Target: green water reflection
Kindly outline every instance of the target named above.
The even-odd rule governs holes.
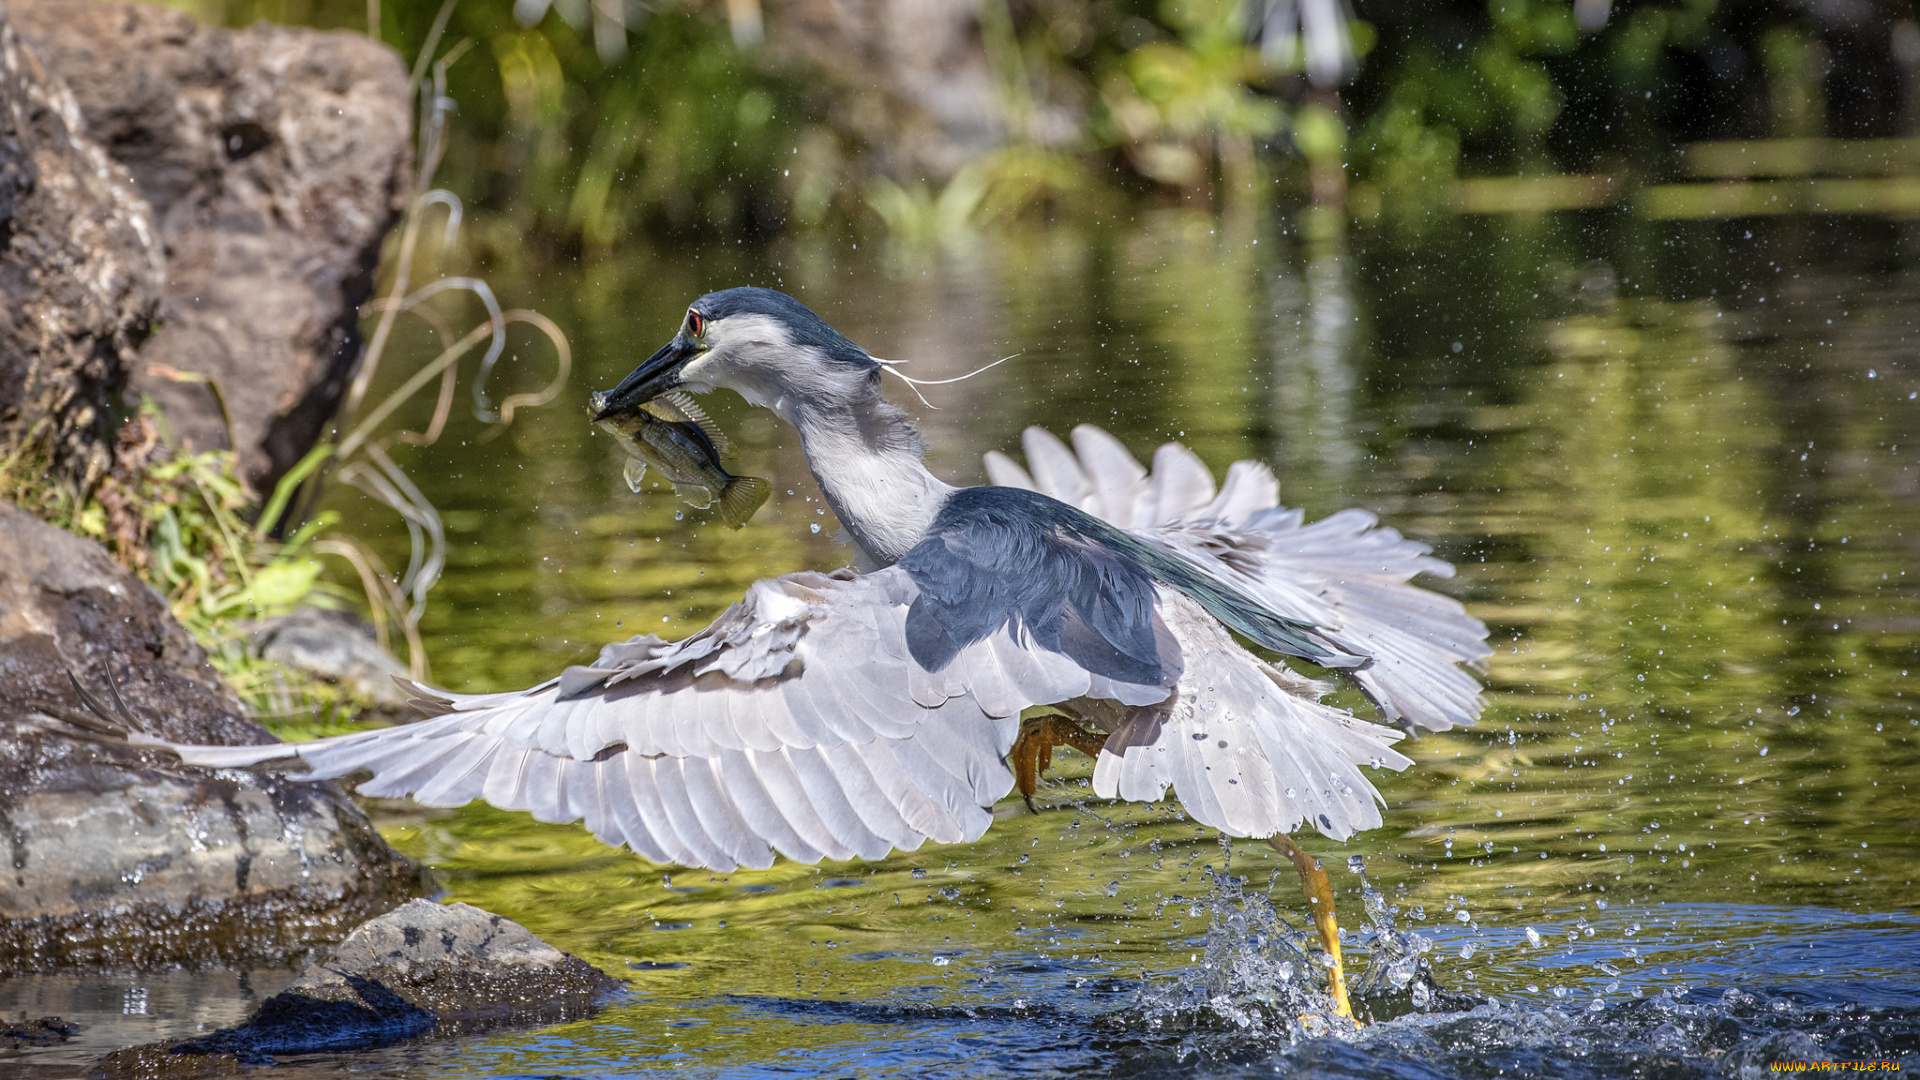
[[[1799,221],[1669,226],[1604,215],[1435,223],[1410,236],[1306,218],[1235,234],[1210,217],[1165,213],[1110,231],[1031,233],[919,258],[812,238],[776,248],[630,253],[595,263],[490,270],[507,303],[535,304],[570,331],[581,366],[572,397],[612,383],[671,330],[688,299],[722,284],[761,283],[793,290],[858,342],[938,378],[1020,350],[1021,359],[939,392],[922,415],[938,472],[978,483],[982,450],[1015,447],[1024,426],[1105,425],[1140,455],[1177,436],[1216,466],[1254,454],[1277,466],[1285,500],[1317,514],[1361,504],[1460,565],[1448,588],[1494,627],[1489,710],[1480,728],[1421,738],[1408,773],[1382,776],[1387,826],[1318,853],[1365,856],[1373,881],[1421,927],[1468,916],[1490,951],[1438,971],[1492,989],[1535,977],[1503,962],[1527,924],[1685,901],[1888,911],[1912,906],[1919,853],[1920,719],[1908,673],[1920,664],[1920,372],[1911,361],[1920,299],[1912,225]],[[453,896],[496,910],[667,998],[732,992],[841,997],[945,988],[1007,950],[1040,950],[1095,977],[1174,971],[1190,963],[1208,921],[1189,905],[1224,852],[1170,807],[1083,806],[1085,762],[1074,760],[1050,787],[1039,817],[1010,801],[984,842],[857,863],[717,875],[658,868],[564,828],[478,807],[432,815],[401,805],[384,810],[388,837],[439,869]],[[733,400],[714,409],[744,449],[737,471],[776,478],[776,498],[750,526],[732,533],[668,496],[627,493],[616,452],[570,404],[538,411],[489,444],[471,427],[405,462],[449,525],[450,567],[424,626],[438,683],[472,691],[526,686],[632,632],[683,634],[704,624],[756,577],[847,560],[788,432]],[[403,563],[405,535],[347,491],[331,502]],[[1232,865],[1262,881],[1278,860],[1238,844]]]

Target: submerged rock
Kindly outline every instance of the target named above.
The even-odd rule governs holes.
[[[419,716],[409,705],[409,695],[394,679],[410,677],[409,669],[379,645],[370,626],[348,612],[302,607],[287,614],[257,621],[244,629],[256,655],[338,687],[355,702],[369,706],[372,713],[395,722]]]
[[[168,265],[160,323],[131,374],[136,386],[162,404],[175,431],[199,450],[228,445],[222,406],[204,383],[175,381],[153,365],[209,376],[224,396],[243,473],[264,489],[310,447],[332,418],[359,353],[358,308],[371,294],[380,245],[411,191],[412,107],[405,66],[396,51],[359,33],[258,25],[238,32],[202,26],[182,13],[157,6],[89,0],[6,0],[20,36],[32,41],[71,88],[90,136],[129,171],[152,211]]]
[[[240,704],[152,589],[120,568],[103,549],[0,502],[0,833],[9,843],[9,859],[0,869],[0,975],[78,965],[190,966],[288,963],[316,946],[338,941],[355,925],[433,887],[426,874],[389,848],[338,785],[241,771],[190,769],[166,753],[76,737],[57,722],[61,715],[87,715],[67,677],[70,670],[103,693],[110,677],[146,731],[176,741],[235,744],[271,742],[271,734],[244,719]]]
[[[65,1042],[81,1031],[80,1025],[67,1023],[57,1016],[47,1016],[31,1021],[23,1021],[0,1028],[0,1046],[16,1050],[29,1046],[44,1046]]]
[[[369,1048],[421,1035],[447,1036],[472,1034],[504,1026],[527,1026],[565,1021],[589,1014],[619,984],[592,965],[552,947],[515,922],[462,903],[440,905],[419,899],[355,929],[328,958],[309,966],[289,988],[264,1002],[244,1024],[183,1042],[135,1048],[111,1055],[100,1063],[106,1075],[187,1075],[216,1071],[232,1062],[261,1063],[274,1055]]]

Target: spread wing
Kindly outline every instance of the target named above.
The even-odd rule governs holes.
[[[1156,800],[1171,786],[1194,819],[1238,835],[1267,836],[1307,820],[1335,839],[1379,823],[1378,796],[1358,766],[1405,767],[1390,745],[1398,736],[1320,705],[1319,686],[1246,652],[1203,604],[1023,503],[985,492],[894,567],[864,575],[802,573],[761,581],[705,630],[674,644],[650,635],[605,647],[597,661],[523,692],[465,696],[415,688],[428,719],[398,727],[272,747],[168,746],[191,764],[234,767],[298,758],[320,777],[370,770],[361,792],[453,807],[477,798],[551,822],[583,820],[594,836],[657,861],[721,869],[770,866],[776,851],[799,861],[883,857],[890,849],[978,839],[1014,780],[1006,762],[1025,707],[1059,703],[1110,733],[1095,769],[1098,794]],[[1178,447],[1163,448],[1150,475],[1101,431],[1078,429],[1078,457],[1041,431],[1027,434],[1033,478],[997,455],[988,459],[997,482],[1046,491],[1177,555],[1246,596],[1374,664],[1354,674],[1389,710],[1427,728],[1470,721],[1479,711],[1478,684],[1458,666],[1485,656],[1484,629],[1453,601],[1406,584],[1414,573],[1448,568],[1357,511],[1311,525],[1276,506],[1277,485],[1261,466],[1238,462],[1220,493],[1199,461]]]
[[[798,861],[883,857],[890,849],[977,839],[991,822],[990,806],[1010,791],[1014,779],[1005,762],[1024,707],[1093,695],[1137,705],[1164,700],[1168,690],[1096,675],[1060,652],[1037,646],[1017,624],[1004,622],[961,648],[934,672],[910,658],[906,617],[919,592],[904,570],[890,569],[866,575],[801,573],[754,583],[745,599],[694,636],[672,644],[651,635],[606,647],[597,661],[524,692],[461,696],[418,688],[415,704],[435,715],[414,724],[268,748],[171,746],[188,763],[229,768],[297,757],[321,777],[371,770],[360,792],[447,807],[479,799],[553,823],[582,819],[595,837],[657,861],[724,870],[770,865],[776,850]]]
[[[1160,447],[1149,473],[1109,433],[1086,424],[1074,429],[1072,450],[1043,429],[1029,427],[1022,440],[1031,473],[996,451],[985,456],[992,483],[1043,492],[1178,553],[1283,617],[1312,624],[1342,649],[1372,659],[1372,665],[1349,673],[1390,718],[1433,731],[1475,722],[1484,705],[1479,682],[1471,672],[1489,657],[1486,627],[1452,598],[1409,584],[1416,574],[1452,577],[1452,567],[1362,510],[1349,509],[1309,524],[1301,511],[1279,507],[1277,480],[1262,463],[1235,462],[1220,488],[1200,458],[1175,442]]]

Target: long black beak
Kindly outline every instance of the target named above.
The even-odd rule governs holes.
[[[681,333],[633,370],[613,390],[596,392],[589,399],[592,418],[596,421],[634,408],[675,388],[680,384],[679,372],[686,363],[700,353],[700,348]]]

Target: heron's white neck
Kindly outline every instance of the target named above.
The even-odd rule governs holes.
[[[934,519],[954,489],[933,476],[923,465],[924,443],[906,413],[881,397],[876,389],[854,400],[783,402],[777,408],[798,431],[808,463],[831,508],[859,546],[880,565],[891,565],[928,534]]]

